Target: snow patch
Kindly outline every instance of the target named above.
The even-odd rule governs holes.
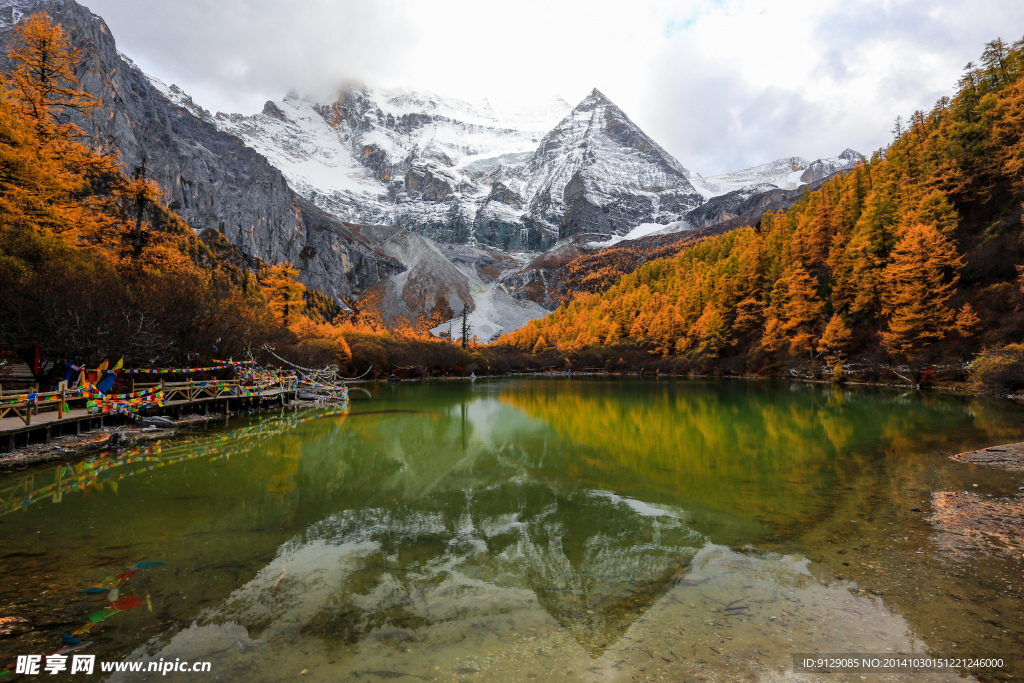
[[[530,321],[548,315],[549,311],[533,301],[522,301],[511,296],[502,284],[496,282],[489,285],[478,285],[471,287],[471,294],[475,308],[467,315],[467,321],[470,327],[470,337],[474,336],[483,343],[492,341],[502,334],[521,328]],[[461,315],[431,329],[431,333],[437,336],[450,331],[453,339],[461,339]]]
[[[624,241],[636,240],[640,238],[657,234],[668,234],[685,231],[691,228],[684,221],[678,221],[666,225],[654,223],[645,223],[637,226],[624,235],[612,235],[609,240],[602,242],[591,242],[587,244],[588,247],[601,249],[610,247]]]

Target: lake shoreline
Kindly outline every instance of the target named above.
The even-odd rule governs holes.
[[[121,449],[129,447],[138,441],[170,438],[176,435],[176,428],[225,419],[220,415],[187,417],[176,421],[175,430],[146,431],[134,426],[108,427],[78,435],[57,437],[46,443],[29,445],[0,455],[0,472],[28,469],[34,467],[76,460],[102,451],[106,447]],[[527,377],[553,379],[590,377],[616,379],[737,380],[754,381],[785,381],[832,386],[873,387],[930,391],[1020,402],[1024,402],[1024,395],[990,396],[961,385],[942,385],[920,386],[904,383],[870,382],[855,381],[833,382],[829,380],[803,377],[768,377],[752,375],[714,375],[622,372],[537,372],[494,375],[403,378],[402,383],[421,383],[439,381],[471,381],[487,379],[505,379]],[[348,384],[388,384],[389,378],[349,380]],[[289,407],[311,407],[313,403],[297,403]],[[113,434],[120,435],[116,444],[108,443]],[[989,448],[1005,448],[1015,444],[997,444]]]
[[[1016,495],[1004,496],[980,495],[970,491],[936,491],[931,494],[932,513],[927,519],[939,533],[940,542],[952,556],[963,558],[971,551],[1000,555],[1012,560],[1024,560],[1024,485],[1020,485]],[[1016,474],[1024,473],[1024,442],[996,446],[950,455],[951,460],[965,465],[997,469]]]
[[[655,372],[562,371],[536,371],[474,376],[458,376],[418,377],[398,378],[402,382],[457,381],[488,379],[504,379],[528,377],[547,378],[551,379],[560,378],[588,377],[609,378],[631,378],[724,380],[773,381],[784,381],[837,386],[853,386],[898,388],[922,391],[936,391],[987,398],[1024,402],[1024,394],[992,395],[972,389],[964,383],[938,383],[922,385],[905,382],[866,381],[846,380],[838,382],[827,379],[784,375],[772,376],[728,374],[682,374]],[[348,384],[378,384],[393,381],[385,377],[371,379],[350,380]]]
[[[187,429],[196,426],[225,420],[227,416],[219,414],[186,416],[174,421],[175,427],[166,429],[142,428],[133,424],[110,427],[104,427],[77,435],[54,437],[49,442],[32,444],[0,454],[0,473],[29,469],[35,467],[73,461],[104,452],[105,449],[122,450],[133,446],[140,442],[172,438],[178,435],[180,428]],[[297,401],[288,406],[294,408],[307,408],[317,405],[311,402]]]
[[[102,453],[106,449],[120,449],[129,447],[143,441],[169,438],[177,435],[177,429],[165,429],[147,430],[131,426],[106,427],[77,435],[55,437],[48,443],[33,444],[16,449],[0,457],[0,472],[9,472],[76,460],[94,454]],[[192,423],[182,419],[181,426]],[[112,438],[116,439],[116,443],[111,442]]]

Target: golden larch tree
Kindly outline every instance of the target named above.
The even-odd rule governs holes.
[[[61,26],[53,23],[46,12],[33,14],[19,22],[6,56],[15,64],[7,78],[8,94],[28,119],[32,121],[38,138],[45,142],[81,137],[83,132],[71,121],[72,112],[86,113],[97,106],[96,99],[81,89],[73,69],[78,59],[78,54]]]
[[[841,315],[836,312],[826,326],[821,339],[818,344],[819,351],[825,354],[827,359],[834,364],[845,356],[852,338],[851,331]]]
[[[976,331],[980,321],[979,317],[974,311],[970,304],[965,303],[958,312],[955,323],[955,326],[960,336],[966,339],[972,337]]]
[[[956,314],[948,305],[958,279],[957,271],[963,263],[953,244],[933,226],[916,224],[906,229],[893,251],[891,260],[884,273],[885,292],[884,299],[884,312],[888,317],[888,331],[881,333],[882,344],[891,352],[908,359],[917,357],[933,343],[945,337],[953,325]]]
[[[289,262],[285,261],[270,268],[263,281],[263,291],[268,307],[281,322],[288,326],[293,325],[300,321],[305,307],[303,299],[305,287],[297,280],[299,273]]]
[[[783,329],[789,336],[789,350],[791,354],[814,353],[814,343],[824,308],[824,302],[818,297],[814,281],[803,267],[797,267],[788,278],[787,299],[784,307],[785,317]]]
[[[27,213],[22,224],[62,235],[66,242],[77,245],[83,240],[95,245],[108,236],[116,220],[112,209],[113,195],[94,192],[95,185],[118,186],[124,179],[112,159],[95,154],[79,141],[83,133],[70,119],[74,112],[88,114],[97,104],[80,86],[73,69],[77,56],[62,28],[52,23],[48,15],[41,13],[24,18],[13,31],[7,54],[13,66],[3,77],[3,95],[13,124],[25,132],[7,138],[6,142],[17,149],[15,166],[36,168],[35,180],[46,178],[46,182],[19,187],[16,180],[10,182]]]

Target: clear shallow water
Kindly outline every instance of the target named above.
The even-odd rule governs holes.
[[[0,641],[0,668],[17,654],[50,652],[106,604],[105,596],[79,593],[140,562],[163,562],[141,570],[119,585],[120,596],[137,595],[141,604],[99,622],[82,638],[94,643],[84,651],[102,658],[211,660],[214,680],[386,680],[419,676],[437,680],[770,680],[791,677],[794,652],[1024,653],[1020,559],[983,553],[952,555],[928,520],[931,492],[967,490],[995,498],[1016,495],[1022,476],[951,462],[947,454],[1024,439],[1024,412],[1019,405],[936,395],[783,383],[531,379],[370,386],[372,400],[354,402],[348,416],[289,412],[193,432],[182,439],[78,463],[0,477],[0,618],[25,618]],[[955,674],[927,674],[906,680],[953,680]]]

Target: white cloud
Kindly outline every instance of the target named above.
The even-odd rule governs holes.
[[[894,116],[929,107],[940,95],[949,93],[963,64],[979,55],[984,42],[1000,34],[1012,40],[1024,32],[1024,3],[964,3],[957,0],[790,0],[589,1],[527,0],[500,3],[475,0],[388,0],[370,3],[363,0],[220,0],[93,0],[89,6],[109,22],[121,49],[152,74],[179,85],[206,108],[249,113],[290,90],[323,98],[351,79],[386,87],[401,86],[472,98],[543,100],[556,93],[573,102],[597,86],[684,164],[707,175],[790,155],[831,156],[850,145],[865,154],[886,143]]]

